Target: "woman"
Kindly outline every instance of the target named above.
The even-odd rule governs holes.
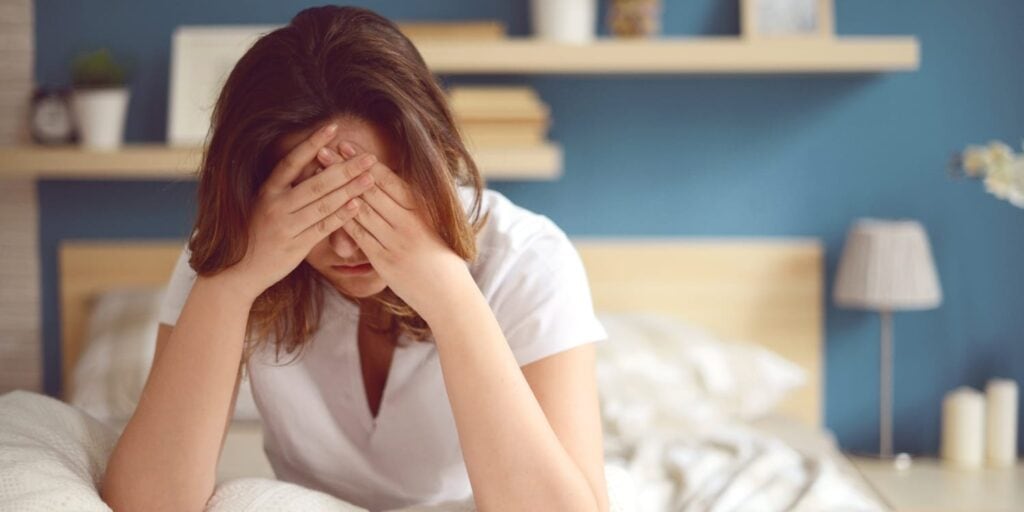
[[[303,10],[286,26],[261,37],[234,67],[216,104],[200,174],[196,226],[174,272],[164,304],[153,366],[136,410],[110,458],[100,495],[116,510],[201,510],[215,487],[215,470],[244,367],[262,418],[266,452],[278,478],[333,494],[360,507],[379,510],[472,497],[479,510],[607,510],[601,429],[594,371],[594,343],[607,337],[594,315],[583,265],[565,234],[545,217],[521,208],[486,188],[457,131],[444,95],[413,45],[389,21],[366,9],[328,6]]]

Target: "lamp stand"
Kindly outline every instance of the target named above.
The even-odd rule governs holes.
[[[881,332],[880,353],[880,387],[879,414],[880,420],[879,431],[880,435],[879,458],[891,462],[896,469],[903,470],[908,469],[912,463],[910,455],[906,453],[893,454],[893,368],[892,329],[892,311],[884,308],[880,313],[880,328]]]
[[[892,437],[893,432],[892,409],[892,327],[891,310],[880,310],[881,330],[880,361],[880,447],[880,458],[891,459],[893,446]]]

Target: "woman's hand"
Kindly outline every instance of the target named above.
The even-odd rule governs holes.
[[[359,197],[351,201],[357,205],[354,220],[341,225],[368,257],[374,268],[392,290],[429,323],[432,317],[443,310],[442,299],[454,291],[461,280],[472,280],[467,263],[447,245],[434,228],[425,210],[402,179],[384,164],[378,161],[372,165],[370,172],[374,177],[374,185],[367,188]],[[362,158],[369,153],[355,143],[346,141],[340,144],[340,150],[350,161]],[[341,160],[340,156],[333,154],[334,160]],[[333,160],[320,160],[325,164]]]
[[[242,260],[225,270],[236,283],[238,288],[254,300],[265,290],[286,276],[302,262],[314,246],[357,214],[355,206],[350,200],[373,186],[373,176],[366,172],[377,161],[373,154],[367,154],[328,166],[314,176],[292,186],[307,165],[317,161],[317,156],[334,135],[338,126],[333,124],[318,130],[288,153],[275,167],[261,188],[250,220],[248,249]]]

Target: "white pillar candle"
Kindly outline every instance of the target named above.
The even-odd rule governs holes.
[[[987,461],[989,466],[1000,468],[1011,467],[1016,463],[1017,448],[1018,387],[1016,381],[1005,379],[993,379],[988,382],[986,389],[986,395]]]
[[[947,394],[943,401],[941,453],[945,462],[958,467],[969,468],[976,468],[981,466],[984,456],[984,440],[985,400],[983,393],[968,387],[960,387]]]

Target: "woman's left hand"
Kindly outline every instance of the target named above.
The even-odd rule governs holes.
[[[356,216],[342,226],[366,254],[374,268],[392,290],[429,323],[434,312],[432,308],[441,307],[442,298],[458,289],[455,285],[466,278],[471,279],[467,263],[448,246],[433,226],[425,209],[416,198],[407,184],[378,158],[369,171],[375,183],[352,202],[358,210]],[[346,159],[366,151],[355,143],[346,141],[339,145]]]

